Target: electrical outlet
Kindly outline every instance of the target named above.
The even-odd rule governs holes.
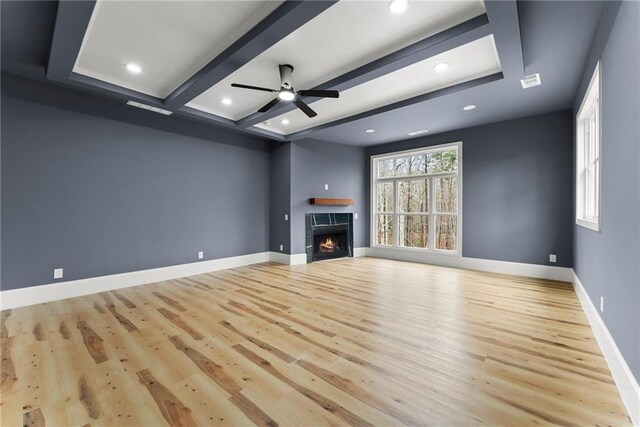
[[[63,278],[63,268],[57,268],[55,269],[54,270],[53,277],[54,279],[58,279]]]
[[[279,248],[280,246],[280,251],[284,251],[284,245],[280,245]]]
[[[329,188],[328,184],[325,184],[324,187],[325,190],[328,190]]]
[[[604,311],[604,298],[605,297],[601,296],[600,301],[600,310],[602,314]]]
[[[554,263],[556,262],[556,255],[554,254],[550,254],[549,257],[549,262]]]
[[[358,217],[358,213],[354,213],[354,219],[356,219],[357,221]]]
[[[288,214],[285,214],[284,216],[284,220],[287,221],[288,221],[289,217]]]
[[[198,254],[198,259],[203,259],[204,255],[204,252],[203,251],[199,251]]]

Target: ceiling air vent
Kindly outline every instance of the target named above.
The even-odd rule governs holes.
[[[541,85],[540,73],[536,73],[531,75],[525,76],[522,80],[521,78],[521,82],[523,89],[525,89],[536,86]]]
[[[135,107],[151,111],[165,115],[170,115],[173,113],[170,111],[166,110],[144,104],[129,100],[126,104]]]

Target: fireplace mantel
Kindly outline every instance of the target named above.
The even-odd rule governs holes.
[[[349,198],[310,198],[309,200],[310,204],[314,205],[337,206],[349,206],[354,204],[354,200]]]

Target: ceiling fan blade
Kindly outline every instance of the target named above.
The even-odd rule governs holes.
[[[314,110],[309,107],[305,102],[298,98],[297,98],[292,102],[310,118],[314,118],[317,114]]]
[[[299,89],[298,94],[302,96],[316,97],[329,98],[339,98],[339,92],[334,90],[300,90]]]
[[[271,109],[274,106],[280,102],[280,98],[278,96],[258,110],[258,112],[264,113]]]
[[[274,93],[279,91],[273,89],[260,87],[248,85],[233,83],[230,85],[233,87],[246,89],[262,91]]]

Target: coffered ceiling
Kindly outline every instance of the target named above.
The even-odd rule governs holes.
[[[388,0],[258,1],[214,1],[64,0],[58,2],[46,64],[46,79],[120,100],[125,108],[130,100],[173,113],[157,120],[172,120],[177,115],[284,142],[306,137],[365,146],[405,138],[411,130],[426,129],[433,133],[471,125],[566,107],[575,91],[575,84],[568,84],[581,67],[603,5],[593,2],[537,2],[506,0],[409,1],[405,13],[393,14]],[[339,90],[340,99],[301,98],[319,113],[312,119],[300,112],[291,102],[281,102],[265,114],[256,112],[275,95],[230,87],[233,82],[273,88],[279,88],[278,63],[294,65],[293,82],[295,89]],[[6,58],[17,53],[18,40],[4,29],[21,28],[5,17],[17,10],[50,12],[50,7],[18,7],[18,2],[3,2],[3,71],[13,65]],[[525,74],[541,72],[543,85],[523,91],[519,81]],[[438,73],[433,66],[447,62],[447,69]],[[478,105],[472,112],[461,110],[467,104]],[[566,62],[565,66],[550,66],[550,61]]]
[[[248,91],[231,87],[231,83],[238,82],[273,88],[281,87],[277,64],[290,64],[294,66],[293,81],[295,87],[299,89],[312,88],[427,37],[477,16],[485,12],[483,1],[478,0],[445,2],[429,1],[416,2],[411,5],[411,13],[397,15],[390,13],[386,1],[340,1],[268,49],[251,61],[190,102],[187,106],[238,121],[256,111],[273,98],[272,94]],[[231,99],[233,103],[227,106],[220,104],[223,98]],[[313,126],[314,121],[305,121],[305,127]],[[336,103],[343,104],[342,99]]]
[[[482,38],[363,83],[341,92],[339,99],[323,99],[309,104],[319,115],[311,119],[297,109],[256,125],[261,128],[270,130],[285,135],[324,124],[423,94],[464,82],[501,72],[501,68],[493,37],[490,35]],[[439,64],[448,64],[446,71],[438,71],[434,68]]]
[[[84,75],[160,98],[166,97],[182,83],[217,56],[278,7],[283,1],[237,1],[233,2],[205,1],[122,1],[100,0],[95,5],[73,72]],[[142,70],[137,74],[129,72],[125,67],[127,63],[138,64]]]

